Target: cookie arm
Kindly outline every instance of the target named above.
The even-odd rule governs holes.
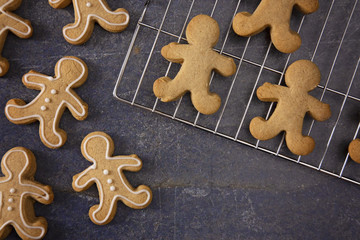
[[[73,180],[72,185],[73,189],[78,192],[83,191],[89,188],[93,183],[93,177],[91,173],[92,171],[92,167],[89,167],[88,169],[74,176],[73,175]]]
[[[214,68],[216,72],[217,72],[223,76],[227,77],[233,75],[236,71],[236,65],[233,59],[229,57],[226,57],[217,53],[216,52],[215,64]]]
[[[300,11],[306,14],[309,14],[315,12],[319,7],[319,1],[317,0],[296,0],[295,4]]]
[[[173,42],[165,46],[161,49],[161,55],[166,59],[169,61],[177,63],[183,63],[184,59],[184,57],[182,53],[187,49],[187,45],[180,44],[178,43]]]
[[[277,102],[280,97],[286,89],[285,90],[283,86],[276,85],[266,82],[264,84],[257,89],[257,96],[259,99],[259,100],[267,102]]]
[[[88,113],[88,108],[87,104],[80,99],[80,97],[78,97],[76,93],[70,90],[70,92],[69,96],[66,100],[66,105],[73,116],[75,118],[78,120],[82,120],[86,118]]]
[[[39,183],[32,181],[26,181],[23,186],[26,187],[26,193],[27,191],[29,195],[37,201],[43,204],[48,204],[52,202],[53,200],[53,193],[51,187],[47,185],[43,185]]]
[[[309,113],[315,120],[320,121],[324,121],[330,118],[331,116],[331,112],[329,104],[326,104],[311,96],[309,101],[308,103],[309,109]]]
[[[35,71],[32,70],[23,76],[22,81],[25,86],[31,89],[42,90],[45,86],[45,84],[49,82],[49,77],[45,75],[39,73]]]

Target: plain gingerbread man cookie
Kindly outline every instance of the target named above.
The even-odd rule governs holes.
[[[7,102],[5,109],[5,113],[8,120],[16,124],[27,124],[36,121],[40,121],[39,134],[42,142],[49,148],[59,148],[65,143],[67,136],[65,131],[59,129],[59,122],[66,107],[69,109],[74,118],[78,120],[83,120],[87,117],[88,111],[88,107],[86,103],[82,101],[78,95],[74,92],[73,88],[79,87],[86,81],[88,74],[88,70],[86,65],[81,59],[74,57],[64,57],[58,61],[55,67],[55,77],[51,77],[32,71],[24,75],[22,80],[24,85],[31,89],[41,90],[40,94],[32,101],[27,104],[22,99],[12,99]]]
[[[176,77],[172,80],[168,77],[164,77],[157,79],[154,83],[153,88],[154,94],[164,102],[174,101],[178,99],[188,91],[191,93],[191,99],[194,106],[200,113],[207,114],[214,114],[220,107],[221,103],[221,99],[217,94],[209,92],[209,85],[212,69],[224,76],[230,76],[234,74],[236,70],[236,66],[232,58],[223,56],[216,52],[212,49],[218,41],[220,32],[218,24],[214,19],[206,15],[198,15],[191,20],[188,25],[186,31],[186,36],[189,44],[179,44],[174,42],[162,48],[161,55],[169,61],[182,64],[182,66]]]
[[[75,23],[66,25],[63,29],[63,34],[66,40],[67,41],[72,44],[82,44],[86,42],[90,37],[93,31],[94,27],[94,23],[96,22],[103,28],[108,31],[113,32],[120,32],[126,29],[129,23],[129,16],[128,12],[124,8],[120,8],[114,11],[110,10],[108,5],[105,0],[49,0],[49,4],[54,8],[63,8],[67,6],[72,2],[74,7],[75,15]]]
[[[358,163],[360,163],[360,139],[356,139],[354,140],[350,143],[348,148],[349,154],[352,160],[353,160]]]
[[[277,102],[277,105],[273,113],[267,121],[260,117],[253,118],[250,124],[250,131],[253,136],[259,140],[267,140],[276,136],[282,131],[286,132],[285,137],[286,143],[290,151],[298,155],[306,155],[312,152],[315,146],[315,141],[309,136],[302,136],[303,119],[306,113],[309,113],[311,117],[318,121],[326,121],[331,115],[330,106],[309,95],[308,92],[316,88],[321,79],[320,71],[316,65],[310,61],[304,60],[299,60],[289,66],[285,74],[285,82],[288,87],[266,83],[257,89],[257,97],[262,101],[269,102]]]
[[[122,156],[112,156],[114,149],[114,143],[110,136],[102,132],[93,132],[85,137],[82,142],[81,149],[83,156],[89,161],[93,163],[90,167],[73,177],[73,189],[78,192],[86,190],[95,183],[98,189],[100,204],[92,206],[89,211],[89,216],[92,222],[98,225],[104,225],[110,222],[115,217],[117,206],[117,201],[120,200],[129,207],[136,209],[142,209],[148,206],[152,199],[152,192],[147,186],[141,185],[134,189],[127,180],[123,172],[124,171],[138,172],[142,167],[142,162],[136,155]]]
[[[291,53],[297,50],[301,45],[301,39],[298,33],[290,29],[290,20],[294,5],[302,12],[305,14],[309,14],[315,12],[319,6],[318,0],[262,0],[261,2],[253,14],[246,12],[241,12],[236,15],[233,21],[233,28],[236,34],[248,37],[259,33],[269,27],[271,39],[275,47],[280,51],[284,53]]]
[[[34,200],[35,200],[43,204],[50,204],[53,200],[53,193],[50,186],[46,186],[34,181],[34,177],[36,170],[36,161],[32,152],[25,148],[21,147],[17,147],[10,150],[4,155],[1,163],[1,167],[4,177],[0,177],[0,239],[6,238],[11,231],[13,227],[22,239],[42,239],[45,235],[47,231],[47,222],[45,218],[41,217],[36,217],[33,206]]]
[[[33,30],[31,25],[29,21],[25,20],[14,14],[10,12],[17,9],[21,4],[22,0],[0,0],[0,53],[2,52],[8,32],[10,31],[17,36],[21,38],[28,38],[32,36]],[[9,68],[9,63],[7,59],[0,56],[0,76],[4,76],[7,72]]]

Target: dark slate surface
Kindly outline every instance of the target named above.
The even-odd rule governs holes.
[[[37,95],[37,91],[26,89],[21,82],[22,75],[32,69],[51,76],[55,65],[62,56],[72,55],[82,58],[89,66],[89,76],[87,82],[75,91],[89,106],[89,117],[83,122],[76,121],[66,110],[60,125],[69,135],[65,145],[57,150],[48,149],[39,140],[37,123],[26,125],[15,125],[9,122],[2,112],[0,118],[0,154],[2,155],[12,147],[21,146],[31,149],[37,158],[37,181],[53,186],[55,198],[51,205],[35,204],[36,214],[47,218],[49,227],[45,239],[357,239],[360,232],[359,211],[360,187],[355,185],[208,133],[144,110],[121,103],[113,98],[112,91],[138,19],[143,9],[143,1],[136,0],[126,1],[107,0],[111,8],[124,7],[131,13],[132,20],[128,29],[120,34],[107,33],[97,25],[90,40],[82,46],[73,46],[67,43],[62,36],[62,27],[73,20],[73,6],[58,11],[51,8],[45,0],[23,0],[23,4],[15,13],[31,21],[34,28],[32,39],[22,40],[9,33],[3,52],[11,64],[8,74],[0,80],[0,105],[2,109],[10,98],[23,98],[27,103]],[[134,186],[145,184],[151,187],[154,196],[151,205],[143,210],[133,210],[119,202],[117,214],[112,222],[104,226],[97,226],[88,219],[88,209],[99,201],[95,186],[82,193],[75,193],[71,186],[72,176],[88,167],[89,163],[81,156],[80,147],[82,139],[91,131],[104,131],[113,137],[115,144],[115,154],[127,154],[136,153],[143,161],[143,169],[137,173],[125,173],[129,180]],[[334,88],[345,92],[348,81],[359,53],[359,26],[355,20],[350,33],[354,41],[347,42],[349,51],[341,55],[340,64],[331,83]],[[333,41],[328,41],[316,59],[324,72],[329,72],[328,60],[333,58],[339,42],[339,33],[327,32],[334,35]],[[248,58],[260,62],[257,54],[267,50],[268,42],[258,38],[251,44]],[[335,8],[342,8],[348,14],[355,0],[336,0]],[[356,128],[358,103],[348,111],[353,123],[352,129]],[[155,10],[145,20],[155,24],[161,18],[156,14],[163,14]],[[343,138],[348,140],[353,137],[337,132],[340,146],[346,150],[347,143],[340,143]],[[305,49],[294,54],[296,59],[312,57]],[[268,64],[277,69],[282,65],[273,58]],[[331,24],[346,24],[346,20],[340,16]],[[339,107],[338,101],[329,94],[326,99]],[[177,18],[184,18],[180,12],[171,19],[175,27]],[[193,14],[207,13],[206,2],[213,2],[204,0],[203,10]],[[18,239],[14,230],[8,239]],[[324,20],[327,10],[319,10]],[[354,15],[359,20],[359,5]],[[136,74],[139,69],[130,69],[130,73]],[[359,95],[356,86],[352,94]],[[359,171],[352,171],[353,176],[358,176]],[[297,22],[302,14],[296,13]],[[320,1],[328,6],[330,1]],[[307,24],[318,26],[315,21]],[[157,5],[166,4],[158,0]],[[360,84],[358,78],[354,85]]]

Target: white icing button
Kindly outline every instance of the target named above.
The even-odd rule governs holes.
[[[12,211],[13,209],[13,208],[9,206],[7,209],[8,211]]]
[[[87,2],[86,5],[87,7],[91,7],[93,5],[89,2]]]
[[[54,89],[52,89],[51,92],[51,94],[55,95],[56,93],[57,95],[57,91]]]
[[[8,201],[9,203],[13,203],[14,201],[14,199],[13,198],[9,198]]]
[[[44,111],[47,109],[46,106],[41,106],[41,110]]]
[[[10,191],[10,193],[15,193],[16,191],[16,189],[15,188],[11,188]]]
[[[115,187],[113,186],[111,186],[110,189],[110,191],[115,191]]]
[[[111,179],[107,179],[107,183],[109,184],[113,183],[113,180]]]
[[[50,99],[49,98],[45,98],[45,102],[48,103],[50,103]]]
[[[104,171],[103,169],[103,174],[106,175],[110,174],[109,173],[109,171],[105,169]]]

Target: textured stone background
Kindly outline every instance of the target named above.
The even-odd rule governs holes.
[[[22,40],[9,33],[3,52],[11,65],[8,74],[0,80],[0,107],[4,109],[6,102],[12,98],[23,98],[27,103],[37,95],[37,91],[26,89],[21,82],[22,75],[32,69],[53,76],[55,63],[63,56],[72,55],[82,58],[89,66],[89,76],[87,82],[75,91],[89,106],[89,117],[83,122],[76,121],[67,110],[63,116],[60,127],[68,133],[68,140],[62,148],[55,150],[47,149],[39,139],[37,123],[26,125],[15,125],[9,122],[1,112],[0,118],[0,156],[14,146],[27,147],[33,151],[37,160],[37,172],[35,177],[38,181],[52,186],[55,196],[54,202],[50,205],[35,204],[36,214],[47,219],[49,227],[45,239],[300,239],[357,239],[360,232],[359,211],[360,187],[228,140],[144,110],[121,103],[113,98],[112,91],[138,19],[143,9],[143,1],[136,0],[126,1],[107,0],[111,8],[124,7],[131,13],[132,20],[128,29],[120,34],[107,33],[97,25],[90,40],[84,45],[74,46],[67,43],[62,36],[62,27],[73,20],[73,6],[58,10],[52,9],[46,0],[23,0],[23,4],[15,13],[31,21],[34,28],[32,39]],[[71,186],[72,176],[88,167],[89,163],[81,156],[80,147],[82,139],[91,131],[106,131],[115,141],[115,154],[127,154],[136,153],[143,161],[143,169],[137,173],[125,173],[132,185],[146,184],[151,187],[154,196],[151,205],[143,210],[133,210],[119,202],[117,213],[113,221],[105,226],[97,226],[88,219],[88,209],[99,201],[95,186],[82,193],[75,193]],[[358,4],[349,32],[350,36],[339,64],[332,88],[346,88],[359,55],[359,18],[360,4]],[[347,19],[341,15],[341,10],[347,18],[355,0],[336,0],[334,8],[339,9],[339,16],[332,21],[333,26],[317,60],[323,72],[329,72],[330,67],[326,60],[332,61]],[[349,124],[341,127],[355,129],[358,122],[358,102],[349,108]],[[256,60],[258,51],[268,46],[268,42],[256,37],[248,58]],[[341,142],[342,154],[346,153],[346,146],[354,133],[350,135],[343,131],[336,139]],[[147,20],[151,22],[161,18],[162,11],[153,9]],[[297,58],[311,58],[306,50],[298,52]],[[204,8],[197,13],[208,13],[207,4],[211,0],[202,0]],[[358,96],[359,77],[356,78],[353,95]],[[328,102],[340,106],[340,101],[328,95]],[[353,177],[359,176],[359,167],[353,163]],[[154,0],[154,7],[165,5],[166,1]],[[326,16],[327,8],[318,12],[323,20]],[[144,40],[139,51],[153,42]],[[224,8],[233,6],[237,1],[227,4],[221,3]],[[142,70],[130,68],[128,75]],[[8,239],[18,239],[13,231]],[[301,19],[301,14],[296,13],[295,21]],[[278,62],[274,58],[271,63],[275,68]],[[319,1],[328,7],[330,1]],[[306,24],[320,25],[315,20]],[[302,35],[311,37],[311,31]],[[174,14],[173,25],[177,22]],[[221,19],[219,11],[217,20]]]

